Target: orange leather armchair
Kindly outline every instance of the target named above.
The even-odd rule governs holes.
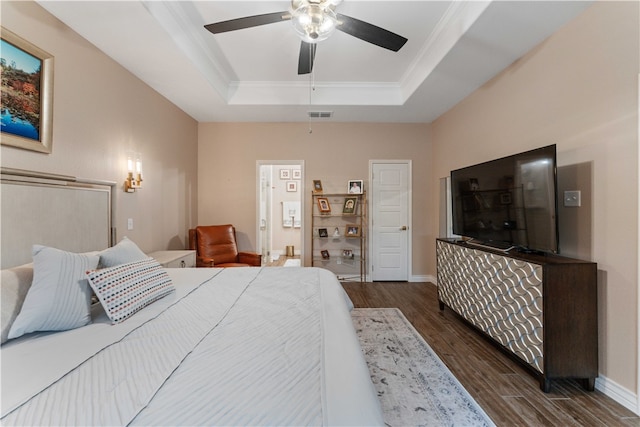
[[[232,224],[225,225],[198,226],[194,229],[189,229],[189,249],[196,250],[196,267],[228,267],[261,266],[261,255],[253,252],[240,252],[237,248],[235,228]]]

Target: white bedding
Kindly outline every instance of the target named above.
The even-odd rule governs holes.
[[[381,410],[349,314],[350,302],[334,275],[326,270],[314,268],[234,268],[230,269],[167,269],[176,287],[175,292],[150,305],[122,323],[113,326],[102,312],[89,326],[64,332],[32,334],[6,343],[1,349],[2,371],[2,425],[383,425]]]

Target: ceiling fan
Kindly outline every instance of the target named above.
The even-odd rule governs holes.
[[[312,71],[316,50],[316,43],[329,37],[336,29],[355,37],[383,48],[398,52],[408,40],[399,35],[369,23],[335,12],[335,8],[343,0],[291,0],[292,6],[291,10],[244,17],[205,25],[206,29],[215,34],[248,28],[290,20],[294,28],[302,40],[300,50],[298,68],[298,74],[308,74]]]

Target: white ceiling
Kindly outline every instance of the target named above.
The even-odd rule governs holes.
[[[214,35],[203,28],[205,24],[259,14],[290,10],[289,1],[46,1],[39,4],[199,122],[262,121],[308,121],[307,111],[333,111],[332,122],[431,122],[584,10],[592,2],[568,1],[383,1],[343,0],[336,12],[365,21],[406,37],[408,41],[399,52],[389,51],[338,31],[318,44],[313,75],[298,76],[297,69],[300,42],[289,21]]]

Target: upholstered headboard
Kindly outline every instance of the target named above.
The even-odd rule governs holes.
[[[84,180],[69,176],[57,175],[15,169],[1,168],[1,249],[0,256],[2,269],[32,262],[32,244],[39,244],[73,252],[87,252],[105,249],[113,244],[112,217],[112,195],[115,182]]]

